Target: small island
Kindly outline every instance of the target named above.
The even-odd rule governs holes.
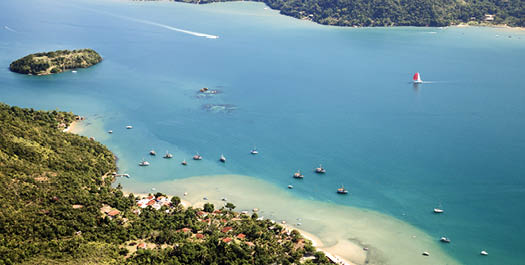
[[[102,61],[102,57],[95,51],[91,49],[81,49],[77,50],[59,50],[51,52],[37,53],[28,55],[11,63],[9,69],[13,72],[31,75],[44,75],[60,73],[70,69],[85,68],[92,66]]]

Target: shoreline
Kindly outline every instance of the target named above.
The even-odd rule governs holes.
[[[64,132],[72,133],[75,134],[79,134],[81,131],[80,124],[80,120],[76,120],[72,122],[71,123],[69,126],[62,130]]]
[[[469,24],[469,22],[462,22],[458,24],[452,24],[445,26],[423,26],[405,25],[401,26],[397,25],[389,26],[364,26],[350,25],[346,26],[338,25],[333,25],[320,23],[307,17],[296,17],[291,15],[283,14],[280,9],[275,9],[271,7],[265,2],[260,2],[251,0],[247,1],[242,0],[224,1],[210,2],[202,3],[186,2],[178,0],[127,0],[133,2],[170,2],[186,4],[197,5],[205,5],[216,4],[231,3],[246,2],[261,3],[265,5],[265,7],[271,10],[278,11],[280,15],[293,18],[298,20],[307,21],[323,26],[335,27],[346,28],[382,28],[380,27],[389,28],[409,27],[424,28],[435,28],[458,27],[485,27],[498,29],[517,30],[521,31],[525,31],[525,27],[514,26],[510,26],[506,24],[492,24],[481,22],[475,22],[478,24]]]
[[[391,216],[365,209],[319,201],[313,201],[298,197],[291,193],[263,180],[248,176],[240,175],[215,175],[211,176],[196,176],[159,182],[154,184],[157,188],[154,192],[149,190],[154,183],[134,181],[123,179],[120,184],[125,187],[126,192],[134,191],[134,195],[160,192],[169,195],[178,196],[186,201],[188,206],[201,208],[206,203],[213,203],[218,209],[227,202],[231,202],[238,207],[233,211],[250,213],[255,210],[261,219],[271,220],[289,229],[296,230],[306,239],[310,240],[317,250],[322,252],[337,264],[361,265],[372,264],[462,264],[446,252],[441,246],[437,240],[422,230],[408,223]],[[431,259],[420,254],[424,252],[431,252]]]
[[[327,258],[336,264],[343,265],[360,265],[366,263],[355,263],[348,260],[332,253],[330,250],[341,245],[341,242],[337,242],[336,245],[327,248],[321,239],[317,236],[311,233],[288,224],[278,223],[280,225],[285,229],[289,231],[297,230],[301,235],[305,239],[310,241],[317,251],[323,252]],[[150,194],[144,193],[134,193],[128,190],[123,189],[122,191],[125,197],[130,195],[128,194],[132,194],[136,197],[143,198],[147,197],[151,194],[154,194],[158,191],[151,192]],[[180,204],[186,209],[190,207],[199,208],[203,208],[199,205],[191,202],[180,197]],[[166,194],[168,200],[177,195]]]
[[[488,28],[492,28],[502,30],[506,30],[521,31],[519,32],[525,31],[525,27],[515,27],[509,26],[505,24],[475,24],[463,23],[459,23],[461,24],[446,26],[449,27],[464,28],[473,27]]]

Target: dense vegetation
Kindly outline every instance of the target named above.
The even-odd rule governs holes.
[[[287,232],[282,227],[267,220],[257,220],[256,214],[251,216],[231,212],[236,207],[230,202],[218,211],[212,204],[205,205],[203,209],[183,208],[178,197],[166,198],[158,211],[150,206],[139,208],[135,195],[124,196],[120,186],[114,188],[110,186],[114,178],[115,158],[107,148],[94,140],[61,131],[59,124],[68,124],[75,119],[74,114],[54,111],[48,112],[8,106],[0,103],[0,196],[2,203],[0,210],[0,264],[210,264],[327,264],[328,260],[322,253],[317,251],[295,231]],[[163,198],[164,194],[156,194],[145,201]],[[310,258],[303,258],[308,254]]]
[[[11,71],[23,74],[42,75],[62,72],[68,69],[86,68],[96,64],[103,60],[102,58],[98,53],[91,49],[82,49],[80,50],[75,50],[71,51],[67,50],[60,50],[51,52],[39,53],[28,55],[11,63],[9,67]]]
[[[265,3],[273,9],[277,9],[283,14],[302,19],[312,20],[318,23],[329,25],[348,26],[445,26],[463,23],[505,24],[512,26],[525,26],[525,5],[523,0],[253,0]],[[231,1],[236,0],[174,0],[176,1],[202,4],[214,2]],[[495,15],[492,21],[486,21],[485,14]]]

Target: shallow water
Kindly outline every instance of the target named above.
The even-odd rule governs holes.
[[[7,0],[0,2],[0,10],[5,10],[0,19],[0,65],[6,66],[13,60],[32,52],[61,49],[94,48],[104,57],[104,61],[92,68],[50,76],[21,76],[0,67],[0,102],[35,108],[68,110],[87,116],[82,134],[95,137],[118,155],[120,172],[132,174],[123,186],[140,191],[154,187],[165,193],[177,192],[161,183],[192,176],[233,174],[253,176],[270,184],[276,201],[281,201],[280,192],[327,207],[352,206],[344,209],[370,209],[394,223],[403,221],[402,231],[422,231],[427,234],[429,247],[433,248],[432,260],[453,259],[466,264],[519,264],[525,257],[521,250],[525,235],[521,222],[525,215],[525,162],[524,77],[522,63],[525,59],[525,32],[485,28],[347,28],[327,27],[283,16],[256,3],[226,3],[200,6],[166,2],[82,1]],[[380,230],[371,226],[359,234],[358,241],[372,241]],[[220,90],[219,94],[202,98],[197,91],[203,87]],[[427,83],[414,87],[409,80],[416,70]],[[324,175],[316,175],[312,171],[321,162],[329,171]],[[343,184],[350,192],[349,196],[338,196],[334,191]],[[299,168],[306,178],[300,182],[290,177]],[[397,246],[384,243],[381,251],[391,254]],[[436,241],[444,235],[453,239],[451,244],[443,245]],[[432,209],[440,205],[445,209],[444,215],[432,215]],[[143,157],[152,163],[150,167],[137,167]],[[205,158],[201,161],[189,161],[197,151]],[[229,159],[225,165],[217,162],[221,152]],[[304,227],[320,234],[313,221]],[[248,153],[255,144],[260,152],[256,157]],[[176,156],[170,160],[161,157],[167,150]],[[396,256],[382,255],[395,265]],[[185,158],[190,163],[186,168],[178,164]],[[157,157],[148,157],[151,149],[157,150]],[[483,248],[491,255],[479,257]],[[286,190],[288,183],[296,187],[291,191]],[[133,125],[134,129],[126,130],[125,125]],[[234,106],[226,112],[224,106]]]

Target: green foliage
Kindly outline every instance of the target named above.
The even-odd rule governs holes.
[[[121,187],[112,188],[113,173],[116,169],[114,156],[105,146],[81,136],[63,132],[56,127],[61,123],[70,124],[75,118],[74,114],[55,111],[47,112],[8,106],[0,103],[0,196],[2,203],[0,210],[0,264],[206,264],[298,264],[306,252],[313,254],[315,250],[307,241],[305,245],[297,231],[287,234],[282,227],[267,220],[261,221],[249,218],[239,218],[240,214],[229,211],[213,214],[213,204],[204,205],[208,215],[202,218],[197,214],[201,209],[188,208],[184,210],[180,206],[180,197],[171,198],[175,212],[163,205],[160,211],[149,207],[139,210],[134,195],[124,196]],[[120,210],[118,215],[109,218],[102,210],[108,208]],[[138,242],[147,242],[149,249],[137,249]],[[242,233],[244,238],[227,241]],[[230,203],[226,207],[233,209],[234,205]],[[166,195],[158,193],[157,197]]]
[[[495,14],[494,24],[507,24],[511,26],[525,26],[525,2],[521,0],[467,0],[461,1],[449,0],[323,0],[253,0],[263,2],[273,9],[277,9],[282,14],[302,19],[312,20],[321,24],[343,26],[445,26],[474,21],[485,24],[485,14]],[[214,2],[233,1],[236,0],[174,0],[176,1],[202,4]]]
[[[210,203],[206,203],[205,205],[204,203],[203,210],[206,212],[210,213],[214,211],[214,205]]]
[[[102,58],[98,53],[91,49],[83,49],[79,50],[75,50],[71,51],[67,50],[60,50],[52,52],[30,54],[11,63],[9,67],[11,71],[23,74],[29,74],[36,75],[54,73],[59,73],[67,69],[84,68],[91,66],[100,62]]]
[[[225,207],[231,211],[232,210],[236,208],[236,207],[233,203],[227,202],[229,203],[226,203]]]

